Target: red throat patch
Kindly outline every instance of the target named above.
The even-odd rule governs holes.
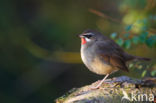
[[[86,44],[86,42],[85,38],[81,38],[81,44]]]

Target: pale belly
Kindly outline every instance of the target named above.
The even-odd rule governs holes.
[[[119,69],[117,68],[112,66],[105,63],[98,58],[93,58],[93,60],[91,61],[87,60],[86,55],[85,57],[83,53],[81,53],[81,56],[82,60],[89,70],[97,74],[102,75],[110,74],[117,71]]]
[[[119,69],[117,68],[112,66],[104,63],[98,60],[97,61],[95,60],[91,65],[92,69],[91,67],[91,71],[96,73],[97,74],[103,75],[110,74],[117,71]]]

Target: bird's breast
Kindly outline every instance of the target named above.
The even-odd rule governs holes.
[[[87,47],[86,49],[83,45],[81,48],[81,58],[84,64],[89,68],[91,68],[90,64],[91,64],[92,59],[94,58],[91,52]]]
[[[118,68],[114,67],[109,64],[106,63],[99,58],[96,54],[97,53],[94,53],[88,50],[84,50],[84,48],[81,48],[81,56],[82,60],[89,70],[97,74],[102,75],[109,74],[113,72],[118,70]]]

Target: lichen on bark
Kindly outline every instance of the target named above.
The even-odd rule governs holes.
[[[102,85],[99,89],[91,89],[91,86],[93,86],[97,85],[99,81],[96,82],[86,86],[79,88],[75,88],[73,89],[63,96],[57,99],[56,98],[56,103],[130,103],[128,102],[136,103],[144,101],[146,103],[150,103],[151,101],[154,97],[152,99],[152,96],[156,96],[156,78],[146,78],[141,80],[135,79],[129,78],[131,77],[122,76],[120,77],[109,79],[104,83]]]

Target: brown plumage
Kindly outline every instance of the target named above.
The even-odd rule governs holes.
[[[131,55],[125,52],[124,51],[121,47],[112,40],[109,38],[101,34],[101,33],[94,30],[86,30],[80,35],[81,41],[81,56],[84,63],[88,68],[91,71],[97,74],[103,75],[107,75],[106,76],[98,86],[94,88],[98,88],[106,78],[108,75],[118,70],[128,71],[128,69],[126,65],[126,62],[132,60],[143,60],[147,61],[151,59],[147,58],[144,58],[136,56]]]

